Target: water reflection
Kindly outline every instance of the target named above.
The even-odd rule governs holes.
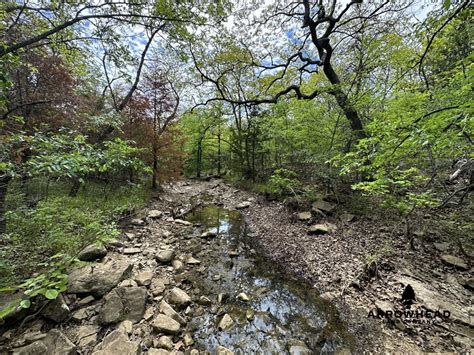
[[[195,317],[189,326],[195,328],[195,334],[200,347],[209,351],[215,351],[216,346],[222,345],[237,353],[287,353],[290,345],[296,341],[303,341],[312,353],[331,353],[340,348],[350,348],[353,341],[330,306],[318,298],[314,292],[301,282],[294,281],[285,276],[286,273],[258,253],[258,248],[253,245],[252,240],[246,236],[246,227],[242,215],[237,211],[228,210],[214,205],[198,208],[187,216],[187,219],[202,226],[202,232],[211,231],[217,234],[199,258],[206,258],[208,267],[205,276],[196,272],[193,283],[214,301],[219,293],[229,295],[224,304],[214,304],[214,312],[204,313],[201,317]],[[229,331],[217,331],[217,324],[221,315],[228,312],[236,324]],[[250,298],[249,302],[238,301],[236,295],[244,291]],[[249,321],[245,314],[250,310],[255,313],[253,320]],[[238,256],[229,257],[229,253],[237,251]],[[256,254],[248,251],[253,248],[257,249]]]

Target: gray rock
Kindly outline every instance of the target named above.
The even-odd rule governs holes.
[[[251,202],[249,201],[245,201],[241,203],[237,205],[236,204],[236,209],[243,209],[247,208],[251,206]]]
[[[135,280],[139,286],[146,286],[150,285],[151,282],[154,276],[154,275],[153,271],[149,270],[139,272],[135,278]]]
[[[120,296],[116,291],[117,290],[113,290],[104,297],[104,302],[100,310],[99,315],[99,323],[103,325],[112,324],[120,322],[123,318],[123,313],[125,313],[124,305]]]
[[[163,212],[158,210],[150,210],[148,213],[147,217],[153,219],[157,219],[160,218],[163,214]]]
[[[169,334],[178,334],[180,329],[180,325],[178,322],[171,318],[163,314],[158,314],[160,315],[156,316],[152,324],[152,326],[157,332],[161,332]]]
[[[82,261],[94,261],[102,258],[107,255],[107,249],[102,245],[95,244],[91,244],[83,249],[78,255],[78,259]]]
[[[94,297],[89,295],[90,296],[87,296],[82,299],[78,302],[78,306],[81,306],[79,307],[86,305],[95,301],[95,299]]]
[[[131,220],[131,224],[137,226],[144,226],[146,222],[141,219],[136,218]]]
[[[172,265],[175,272],[179,272],[183,270],[184,268],[184,263],[181,261],[177,259],[175,259],[172,261]]]
[[[131,247],[123,249],[123,254],[127,255],[131,255],[141,253],[141,249],[137,247]]]
[[[123,330],[117,329],[112,332],[106,336],[102,342],[92,354],[95,355],[138,355],[140,352],[139,344],[136,342],[130,341],[128,337]]]
[[[242,301],[246,302],[250,301],[250,298],[243,292],[237,295],[237,299],[241,300]]]
[[[158,348],[162,348],[168,350],[172,350],[174,347],[173,341],[172,341],[171,337],[167,336],[162,336],[153,344]]]
[[[212,302],[208,297],[204,296],[200,296],[199,300],[198,301],[199,304],[206,306],[210,306],[212,303]]]
[[[68,293],[77,293],[75,294],[89,293],[98,297],[102,296],[108,292],[113,288],[131,272],[132,268],[132,264],[125,261],[112,261],[105,264],[101,264],[92,266],[87,266],[74,270],[69,274]]]
[[[464,260],[458,257],[451,255],[449,255],[445,254],[447,255],[442,255],[441,258],[442,261],[449,266],[453,266],[459,269],[466,270],[466,271],[469,270],[469,266],[464,262]]]
[[[171,353],[168,351],[163,349],[159,349],[151,348],[147,351],[147,355],[168,355]]]
[[[117,323],[123,320],[129,320],[134,323],[139,322],[142,318],[145,311],[146,295],[146,289],[139,287],[118,287],[110,292],[109,294],[104,297],[104,302],[99,313],[99,323],[104,325]]]
[[[137,287],[138,285],[135,280],[130,279],[126,279],[126,280],[121,281],[118,286],[121,287]]]
[[[118,329],[124,330],[123,331],[127,334],[131,334],[133,331],[133,323],[129,320],[124,320],[119,324]]]
[[[79,347],[92,347],[97,341],[97,335],[100,329],[100,327],[93,325],[84,325],[82,326],[81,326],[76,329],[75,342]]]
[[[190,265],[196,265],[201,263],[201,261],[191,256],[187,259],[186,263]]]
[[[172,222],[186,226],[191,226],[192,224],[191,222],[179,219],[176,219]]]
[[[329,231],[329,229],[327,225],[323,224],[314,224],[316,225],[311,225],[308,230],[308,234],[318,235],[327,234]]]
[[[185,333],[183,339],[184,345],[187,347],[192,346],[194,344],[194,340],[192,334],[190,333]]]
[[[347,223],[351,222],[355,219],[355,215],[348,213],[344,213],[340,215],[340,220],[345,223]]]
[[[439,243],[433,243],[433,245],[437,251],[444,252],[448,250],[449,248],[449,243],[443,242]]]
[[[298,220],[303,221],[309,221],[311,218],[312,217],[311,212],[300,212],[302,213],[298,213]]]
[[[212,238],[217,236],[217,233],[213,231],[206,231],[201,234],[201,238]]]
[[[405,286],[409,284],[411,285],[415,293],[416,300],[420,303],[427,309],[433,311],[440,310],[442,311],[447,310],[451,312],[450,320],[471,326],[471,322],[469,312],[469,310],[457,304],[450,299],[439,293],[430,289],[426,285],[419,281],[409,277],[402,277],[397,280]]]
[[[326,201],[322,200],[317,200],[319,201],[315,201],[312,205],[312,211],[316,212],[318,211],[322,211],[326,213],[329,213],[333,211],[335,207],[335,205]]]
[[[216,350],[216,355],[234,355],[234,352],[220,345],[219,344]]]
[[[231,316],[226,313],[221,319],[219,322],[218,327],[218,329],[225,331],[230,329],[233,327],[234,323],[234,321]]]
[[[71,355],[76,353],[76,347],[63,333],[56,329],[50,330],[45,338],[40,341],[47,346],[48,351],[45,353],[53,355]]]
[[[384,314],[388,311],[392,311],[394,310],[393,305],[389,302],[381,300],[377,300],[376,302],[375,300],[375,307],[376,307],[378,311],[382,312]]]
[[[159,261],[163,263],[168,263],[173,259],[174,255],[174,250],[170,249],[166,249],[168,250],[162,250],[157,253],[156,258]]]
[[[184,291],[179,288],[175,287],[176,288],[173,288],[168,296],[168,301],[172,304],[179,306],[184,306],[188,305],[191,301],[191,297]]]
[[[289,348],[289,353],[292,355],[307,355],[311,354],[311,352],[304,342],[295,340],[295,341],[290,342],[288,346]]]
[[[155,297],[160,295],[165,291],[166,287],[166,283],[164,279],[160,278],[154,278],[151,282],[150,288],[152,293]]]
[[[67,304],[66,304],[62,295],[60,295],[54,300],[50,301],[41,313],[43,317],[54,321],[58,323],[63,321],[67,319],[71,313],[69,308]]]
[[[30,344],[19,348],[13,349],[12,354],[13,355],[31,355],[46,354],[48,353],[48,349],[46,345],[41,341],[37,341],[35,342]]]
[[[174,310],[172,306],[167,303],[167,302],[163,300],[160,302],[159,311],[162,313],[173,319],[182,325],[186,325],[186,320],[178,313]]]

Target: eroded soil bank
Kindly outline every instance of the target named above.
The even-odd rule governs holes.
[[[160,197],[138,216],[123,226],[123,234],[105,250],[92,247],[80,256],[93,262],[70,273],[68,294],[42,308],[20,328],[18,324],[1,328],[0,351],[21,354],[133,354],[142,353],[157,354],[180,353],[191,354],[304,353],[373,353],[431,351],[469,351],[472,334],[469,298],[473,293],[458,280],[469,280],[469,270],[462,270],[446,263],[418,265],[414,256],[406,253],[403,240],[384,232],[384,227],[361,216],[349,216],[338,206],[327,206],[330,211],[298,214],[278,202],[268,202],[264,198],[214,180],[206,182],[188,181],[167,185]],[[402,308],[401,297],[408,284],[415,290],[414,310],[450,310],[450,317],[413,325],[406,320],[368,317],[371,311],[378,315]],[[389,244],[394,251],[389,261],[381,258],[373,272],[364,272],[368,256],[379,252]]]

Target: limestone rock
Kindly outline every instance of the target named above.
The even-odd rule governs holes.
[[[66,355],[71,355],[76,353],[76,347],[63,333],[56,329],[50,330],[45,338],[40,341],[47,346],[48,351],[45,353],[49,354]]]
[[[250,301],[250,298],[243,292],[239,294],[238,293],[237,299],[241,300],[242,301],[246,302]]]
[[[131,334],[133,330],[133,323],[129,320],[124,320],[119,324],[118,329],[124,330],[123,331],[127,334]]]
[[[102,296],[108,292],[113,288],[131,272],[132,268],[132,264],[129,262],[116,260],[103,264],[88,266],[73,270],[69,275],[68,293],[78,293],[76,294],[89,293],[98,297]]]
[[[198,301],[199,304],[206,306],[210,306],[212,303],[212,302],[208,297],[204,296],[200,296],[199,300]]]
[[[141,249],[137,247],[131,247],[123,249],[123,254],[127,255],[131,255],[141,253]]]
[[[162,348],[168,350],[172,350],[174,346],[172,339],[168,336],[162,336],[153,344],[158,348]]]
[[[141,219],[135,218],[137,219],[132,219],[130,223],[133,225],[138,226],[144,226],[146,222]]]
[[[442,255],[441,258],[442,261],[449,266],[453,266],[459,269],[464,270],[469,270],[469,266],[464,262],[464,260],[458,257],[451,255],[445,254],[447,255]]]
[[[218,327],[218,329],[223,330],[227,330],[231,329],[234,323],[234,321],[231,317],[231,316],[226,313],[221,319],[219,322]]]
[[[176,288],[173,288],[168,296],[168,301],[172,304],[179,306],[184,306],[188,305],[191,301],[191,298],[186,292],[179,288],[175,287]]]
[[[323,224],[313,224],[315,225],[311,225],[308,230],[308,234],[312,234],[317,235],[327,234],[329,231],[329,229],[327,225]]]
[[[186,325],[186,320],[178,313],[173,309],[171,305],[169,305],[166,301],[162,300],[160,303],[159,310],[162,313],[175,320],[182,325]]]
[[[41,313],[43,317],[50,319],[58,323],[63,321],[67,319],[71,313],[69,308],[65,302],[64,298],[61,294],[54,300],[50,301],[46,307],[45,307]]]
[[[184,269],[184,265],[182,261],[177,259],[174,259],[172,262],[172,264],[174,271],[179,272],[183,270]]]
[[[78,255],[78,259],[82,261],[94,261],[102,258],[107,255],[107,250],[104,246],[96,244],[91,244],[83,249]]]
[[[13,349],[12,354],[13,355],[31,355],[42,354],[46,354],[48,353],[48,349],[45,344],[41,341],[37,341],[35,342],[30,344],[19,348]]]
[[[145,311],[146,295],[146,289],[139,287],[118,287],[110,292],[109,294],[104,297],[104,302],[100,310],[99,317],[100,324],[113,324],[123,320],[129,320],[135,323],[141,320]]]
[[[186,263],[190,265],[196,265],[201,263],[201,261],[191,256],[187,259]]]
[[[312,217],[311,212],[300,212],[302,213],[298,213],[298,220],[303,221],[309,221],[311,218]]]
[[[194,340],[191,333],[186,333],[183,338],[184,345],[187,347],[192,346],[194,344]]]
[[[236,209],[243,209],[247,208],[251,206],[251,202],[249,201],[245,201],[241,203],[237,205],[236,204]]]
[[[156,258],[159,261],[163,263],[167,263],[171,261],[173,259],[174,255],[174,250],[170,249],[166,249],[168,250],[162,250],[157,253]]]
[[[209,238],[216,237],[217,235],[217,233],[213,231],[206,231],[201,234],[201,238]]]
[[[449,243],[445,242],[440,242],[442,243],[433,243],[433,245],[435,248],[437,250],[441,252],[446,252],[449,248]]]
[[[81,326],[76,329],[75,342],[79,347],[90,347],[94,345],[97,341],[97,335],[100,329],[100,327],[93,325],[85,325]]]
[[[289,353],[292,355],[308,355],[312,353],[305,343],[301,341],[295,341],[297,340],[290,342],[288,346],[289,348]]]
[[[149,270],[139,272],[135,278],[135,280],[139,286],[146,286],[150,285],[151,282],[154,276],[154,275],[153,271]]]
[[[339,217],[342,222],[347,223],[351,222],[355,219],[355,215],[348,213],[344,213],[339,216],[341,217]]]
[[[106,336],[102,342],[92,354],[95,355],[138,355],[140,352],[139,344],[136,342],[130,341],[128,337],[123,330],[117,329],[112,332]]]
[[[168,351],[163,349],[159,349],[151,348],[147,351],[147,355],[168,355],[171,353]]]
[[[151,282],[150,288],[152,293],[154,297],[161,295],[164,291],[166,288],[166,284],[164,279],[160,278],[154,278]]]
[[[157,219],[161,217],[163,214],[163,212],[158,210],[150,210],[147,215],[149,219],[150,218],[153,219]]]
[[[322,200],[317,200],[319,201],[315,201],[312,205],[312,211],[318,213],[318,211],[321,211],[325,213],[329,213],[333,211],[335,207],[335,205],[326,201]]]
[[[216,355],[234,355],[234,353],[230,350],[220,345],[219,345],[216,350]]]
[[[191,222],[179,219],[175,219],[174,222],[185,226],[191,226],[192,224]]]
[[[415,293],[415,299],[427,309],[433,311],[440,310],[442,311],[447,310],[451,312],[450,320],[471,326],[471,322],[469,312],[469,310],[461,306],[457,305],[450,299],[430,289],[426,285],[419,281],[408,277],[401,277],[397,281],[406,286],[406,285],[410,284]]]
[[[178,334],[180,329],[180,325],[178,322],[171,318],[163,314],[158,314],[160,315],[156,316],[152,324],[153,328],[157,331],[159,332],[163,332],[169,334]]]

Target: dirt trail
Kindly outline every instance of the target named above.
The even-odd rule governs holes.
[[[328,352],[345,353],[384,353],[392,351],[407,353],[428,349],[463,351],[472,337],[468,312],[461,306],[454,306],[447,295],[442,296],[408,270],[396,270],[393,265],[379,265],[379,278],[368,283],[359,278],[366,262],[366,255],[380,248],[378,228],[363,220],[341,222],[335,217],[296,218],[279,202],[268,202],[263,198],[214,180],[206,182],[188,181],[167,185],[156,201],[123,227],[123,235],[105,249],[91,247],[82,254],[84,260],[100,259],[89,266],[74,270],[70,276],[69,293],[45,307],[39,316],[25,326],[25,330],[7,329],[0,335],[0,351],[22,354],[135,354],[139,353],[158,354],[181,353],[197,355],[207,353],[228,354],[235,353],[270,352],[299,354]],[[420,304],[429,308],[444,306],[451,309],[456,322],[444,322],[437,326],[408,326],[403,323],[367,317],[369,311],[378,308],[378,312],[395,308],[404,285],[409,282],[415,288]],[[316,222],[326,224],[331,228],[323,234],[308,234],[309,225]],[[244,214],[248,229],[244,224],[237,210]]]

